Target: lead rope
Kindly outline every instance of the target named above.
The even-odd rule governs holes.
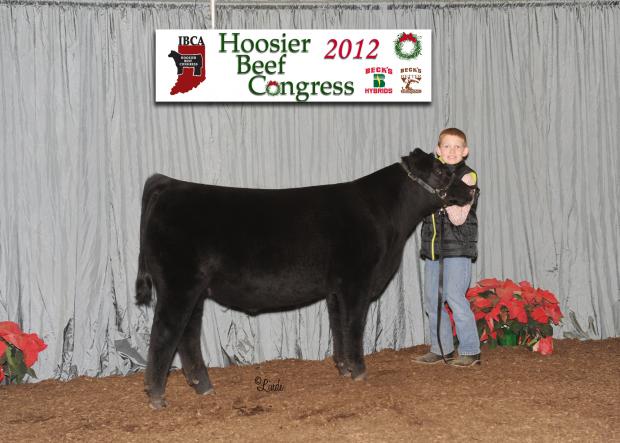
[[[440,348],[441,356],[445,364],[449,364],[445,357],[441,341],[440,332],[441,317],[443,304],[443,285],[444,275],[443,242],[444,231],[443,226],[444,210],[442,209],[439,213],[440,236],[439,243],[440,247],[439,268],[438,296],[437,315],[437,325],[436,330],[439,348]]]

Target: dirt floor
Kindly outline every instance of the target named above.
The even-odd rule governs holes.
[[[215,394],[199,396],[187,385],[180,371],[170,373],[167,391],[168,407],[159,411],[150,410],[143,389],[143,374],[95,379],[82,377],[68,382],[46,381],[36,384],[0,386],[1,428],[2,441],[262,441],[490,441],[620,441],[620,338],[600,341],[555,340],[555,354],[546,357],[520,348],[483,349],[481,367],[462,369],[439,364],[429,366],[412,363],[413,357],[427,351],[424,346],[395,351],[388,350],[367,356],[368,380],[359,382],[341,378],[330,360],[318,361],[283,360],[248,366],[210,369],[211,379],[215,387]],[[263,380],[269,380],[261,392]]]

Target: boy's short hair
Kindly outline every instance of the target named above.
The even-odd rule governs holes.
[[[463,139],[464,141],[464,146],[467,146],[467,140],[466,136],[464,132],[457,128],[447,128],[443,130],[442,130],[438,138],[438,146],[440,146],[442,137],[445,135],[450,135],[459,137]]]

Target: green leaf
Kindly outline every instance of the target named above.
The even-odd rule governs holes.
[[[478,336],[479,338],[483,335],[484,329],[484,325],[478,324],[477,328],[478,332]]]
[[[548,324],[544,324],[540,329],[541,333],[543,336],[544,337],[548,337],[553,335],[553,328]]]
[[[11,375],[9,379],[10,381],[14,381],[17,383],[21,383],[28,369],[25,364],[23,359],[23,355],[21,351],[17,348],[13,348],[10,352],[6,352],[8,367],[10,371]]]
[[[13,355],[13,349],[9,348],[8,348],[5,354],[6,356],[7,362],[10,368],[11,367],[12,368],[16,366],[17,363]]]
[[[519,335],[524,330],[524,326],[521,323],[517,322],[513,322],[510,327],[510,328],[515,334]]]

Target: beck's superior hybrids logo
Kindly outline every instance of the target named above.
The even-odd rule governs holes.
[[[414,94],[418,94],[422,92],[420,88],[414,87],[418,85],[422,79],[422,72],[421,68],[417,67],[405,67],[400,69],[400,73],[403,84],[401,91],[401,93]]]
[[[172,58],[176,66],[177,74],[177,80],[170,92],[171,96],[180,93],[185,93],[195,88],[205,80],[205,46],[202,37],[190,36],[179,36],[179,42],[177,51],[173,50],[169,53],[168,57]]]

